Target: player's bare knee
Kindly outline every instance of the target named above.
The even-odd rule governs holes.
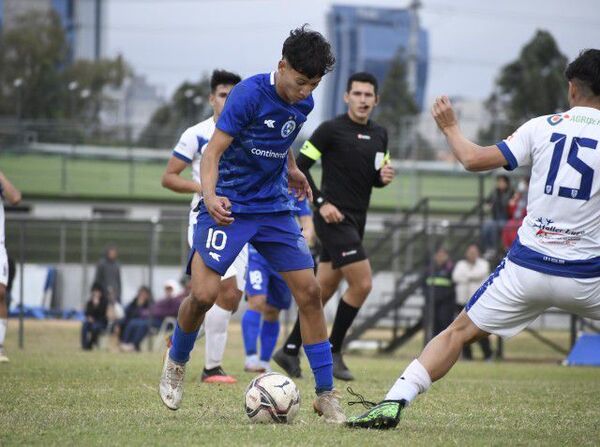
[[[297,304],[300,309],[311,309],[322,308],[321,299],[321,289],[317,282],[315,281],[307,285],[301,293],[297,293],[295,297]]]
[[[192,304],[194,310],[200,313],[206,313],[212,306],[215,302],[218,296],[213,292],[199,287],[197,288],[192,288],[190,296]]]
[[[262,313],[265,320],[273,322],[278,320],[279,316],[279,311],[278,309],[274,307],[269,305],[265,305],[263,310]]]
[[[371,277],[364,277],[352,282],[350,286],[354,291],[357,295],[365,297],[371,292],[372,288],[372,281]]]
[[[226,305],[225,309],[234,313],[237,311],[241,297],[242,297],[242,292],[237,289],[238,288],[234,288],[229,290],[225,293],[224,300],[225,298]]]
[[[254,296],[249,296],[247,300],[248,308],[255,311],[259,312],[263,312],[265,304],[266,304],[266,297],[263,295],[256,295]]]
[[[451,344],[465,345],[470,344],[479,339],[483,334],[471,321],[466,315],[460,314],[450,325],[446,330],[442,332],[448,339]]]

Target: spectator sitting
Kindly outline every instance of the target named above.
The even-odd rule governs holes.
[[[499,246],[499,238],[502,230],[509,218],[509,214],[508,204],[513,195],[508,176],[502,174],[497,176],[496,181],[496,187],[486,202],[491,214],[491,219],[486,220],[483,225],[482,232],[482,244],[484,251],[484,258],[489,259],[494,257]]]
[[[165,283],[165,297],[143,311],[141,316],[130,321],[125,328],[120,349],[126,352],[139,351],[141,343],[152,327],[159,328],[166,317],[177,317],[179,307],[185,296],[177,293],[179,286],[176,280],[170,280]]]
[[[91,295],[86,305],[85,312],[85,319],[82,326],[81,335],[81,345],[84,350],[91,350],[93,346],[97,346],[99,335],[107,328],[107,311],[108,301],[100,284],[94,283],[91,289]]]
[[[145,310],[149,308],[153,300],[151,290],[146,286],[141,286],[138,291],[135,297],[125,309],[125,315],[116,325],[116,329],[119,336],[119,340],[123,342],[123,335],[127,326],[133,319],[142,317]]]
[[[456,299],[458,312],[461,312],[463,308],[469,300],[481,286],[489,274],[489,264],[485,259],[481,258],[479,249],[476,244],[470,244],[465,251],[465,259],[459,261],[456,265],[452,274],[452,278],[456,285]],[[492,352],[489,339],[490,338],[486,337],[478,341],[484,354],[484,359],[489,361],[492,357]],[[467,360],[472,360],[472,353],[470,344],[463,347],[463,358]]]

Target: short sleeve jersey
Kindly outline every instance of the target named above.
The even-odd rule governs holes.
[[[387,150],[388,138],[386,129],[370,120],[366,125],[357,123],[351,120],[348,114],[343,114],[320,125],[302,147],[301,153],[315,161],[321,158],[322,162],[322,171],[321,192],[324,198],[339,208],[366,213],[369,205],[372,189],[379,177],[379,171],[389,158],[389,154]]]
[[[287,162],[288,150],[315,105],[311,96],[294,104],[287,104],[277,93],[275,87],[275,72],[268,74],[260,74],[249,78],[236,85],[228,96],[223,110],[216,124],[218,129],[233,137],[233,141],[222,156],[219,165],[219,177],[216,187],[217,194],[228,197],[232,205],[232,213],[270,213],[293,210],[294,206],[288,195]]]
[[[497,145],[508,162],[506,168],[512,170],[519,166],[531,165],[531,177],[528,195],[527,215],[518,233],[518,239],[509,253],[509,258],[535,270],[567,276],[581,277],[600,276],[600,143],[600,111],[594,108],[574,107],[569,112],[535,118],[525,123],[512,135]]]
[[[213,117],[211,117],[185,130],[181,136],[177,144],[173,150],[172,155],[178,158],[188,164],[192,166],[192,179],[200,184],[200,165],[201,155],[207,144],[214,132],[215,124]],[[200,195],[195,193],[192,199],[190,213],[194,212],[200,200]]]

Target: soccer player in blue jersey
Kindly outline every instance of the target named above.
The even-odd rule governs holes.
[[[216,300],[221,277],[246,243],[250,242],[257,250],[282,276],[291,290],[298,304],[304,348],[315,378],[317,396],[313,405],[316,412],[322,415],[327,422],[342,423],[345,418],[333,386],[332,357],[318,284],[313,271],[314,264],[307,244],[292,214],[293,206],[287,190],[294,189],[300,197],[312,197],[307,179],[297,167],[290,147],[314,105],[311,93],[319,84],[323,76],[332,69],[335,61],[329,44],[320,33],[308,30],[305,26],[291,31],[283,45],[282,56],[276,71],[251,77],[236,85],[230,93],[201,161],[201,179],[203,187],[203,201],[198,218],[188,269],[192,276],[192,293],[181,305],[171,345],[166,355],[159,390],[163,402],[171,409],[178,409],[182,399],[185,367],[204,316]]]

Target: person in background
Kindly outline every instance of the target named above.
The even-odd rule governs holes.
[[[94,283],[91,288],[91,296],[86,304],[85,313],[85,318],[82,325],[81,334],[81,341],[82,349],[86,350],[90,350],[97,345],[99,336],[107,328],[107,310],[108,302],[103,289],[100,284]]]
[[[0,170],[0,363],[10,361],[4,350],[4,343],[8,322],[8,312],[7,295],[9,295],[9,282],[10,271],[8,257],[5,246],[4,209],[5,202],[11,205],[15,205],[21,201],[21,192],[16,188],[12,184]]]
[[[480,256],[480,252],[478,246],[472,242],[467,248],[465,252],[465,259],[458,261],[452,273],[452,279],[456,285],[456,293],[457,313],[460,313],[469,300],[481,286],[490,273],[489,262]],[[492,360],[492,353],[489,338],[482,338],[478,342],[483,352],[485,360]],[[463,360],[472,360],[472,351],[470,345],[464,345],[462,353]]]
[[[486,201],[486,207],[490,210],[491,218],[485,221],[482,230],[482,245],[484,252],[484,258],[490,259],[496,256],[499,245],[499,240],[502,229],[509,218],[509,210],[508,205],[510,200],[513,196],[513,191],[510,184],[510,179],[506,174],[501,174],[496,177],[496,186]]]
[[[115,327],[120,341],[123,342],[125,330],[131,321],[136,318],[140,318],[153,302],[152,291],[146,286],[141,286],[134,298],[125,309],[125,316],[119,320]]]
[[[516,238],[518,230],[527,214],[528,191],[529,187],[529,177],[524,177],[518,182],[517,190],[513,195],[508,204],[510,220],[507,222],[502,231],[502,242],[505,250],[508,251],[508,250]]]
[[[431,294],[434,310],[434,322],[433,335],[435,336],[441,332],[453,321],[456,304],[454,285],[452,279],[453,263],[446,248],[440,246],[435,252],[433,261],[429,271],[429,274],[425,281],[425,294]]]
[[[96,266],[94,282],[103,287],[107,294],[107,297],[111,303],[116,302],[121,303],[121,285],[120,264],[118,260],[118,250],[116,246],[111,244],[107,246],[104,256],[99,261]]]
[[[179,307],[185,296],[179,293],[179,285],[177,281],[173,280],[168,280],[164,285],[165,296],[147,309],[142,310],[140,317],[132,319],[125,329],[120,347],[123,352],[141,351],[141,342],[149,332],[151,328],[160,328],[164,320],[168,317],[176,318],[178,313]]]

